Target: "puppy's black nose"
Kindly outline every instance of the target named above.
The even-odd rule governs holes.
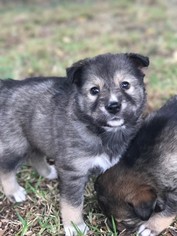
[[[105,105],[106,110],[110,113],[115,114],[120,111],[121,105],[121,103],[117,102],[110,102],[106,107]]]

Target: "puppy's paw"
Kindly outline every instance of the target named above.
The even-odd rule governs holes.
[[[148,229],[144,224],[140,226],[138,232],[138,234],[136,235],[141,236],[155,236],[159,234],[157,234],[151,230],[149,229]]]
[[[76,236],[80,233],[83,233],[81,234],[86,235],[89,230],[89,229],[85,223],[80,223],[82,224],[78,224],[74,226],[75,225],[66,226],[64,227],[65,235],[66,236]]]
[[[57,171],[54,165],[50,165],[50,173],[46,176],[45,177],[50,180],[55,179],[59,178],[58,177]]]
[[[6,196],[8,197],[10,201],[15,202],[22,202],[26,200],[26,194],[27,194],[24,188],[20,186],[19,187],[13,194],[9,195]]]

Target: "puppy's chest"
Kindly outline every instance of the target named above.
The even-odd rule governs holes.
[[[99,168],[102,172],[106,171],[106,170],[114,165],[120,160],[120,156],[116,155],[118,156],[111,158],[105,153],[103,153],[103,154],[92,157],[92,167],[91,167],[92,169],[97,168]]]
[[[83,156],[87,157],[88,162],[89,162],[86,168],[91,169],[99,168],[101,172],[107,171],[106,170],[116,164],[120,159],[121,155],[120,154],[119,156],[117,151],[116,155],[112,155],[108,152],[105,152],[105,150],[101,142],[97,142],[97,140],[95,140],[95,143],[91,143],[83,144],[82,148],[80,148],[80,150],[83,155]]]

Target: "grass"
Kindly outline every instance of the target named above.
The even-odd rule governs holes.
[[[74,62],[82,58],[93,56],[101,53],[112,52],[137,52],[150,57],[151,63],[146,80],[148,96],[148,109],[151,110],[158,107],[171,96],[176,93],[177,87],[177,27],[175,22],[177,22],[176,5],[175,1],[156,1],[146,0],[142,1],[124,0],[97,1],[89,0],[82,1],[56,0],[46,1],[48,0],[24,0],[22,1],[0,1],[0,8],[1,27],[0,40],[0,77],[22,79],[27,76],[48,75],[64,75],[66,67],[70,66]],[[48,236],[63,235],[63,231],[59,209],[59,194],[57,181],[47,181],[40,177],[33,171],[25,166],[18,176],[20,184],[27,190],[28,198],[25,203],[13,205],[0,193],[0,235],[9,236],[9,235],[22,236]],[[87,223],[91,230],[89,235],[94,236],[112,236],[117,235],[115,224],[112,221],[113,231],[109,229],[106,219],[98,207],[94,194],[93,185],[91,181],[86,188],[85,195],[84,216]],[[162,235],[173,235],[173,232],[169,230]]]

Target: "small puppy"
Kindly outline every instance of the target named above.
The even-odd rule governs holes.
[[[149,62],[148,58],[134,53],[128,54],[107,54],[84,60],[77,62],[67,69],[67,78],[31,78],[21,81],[10,80],[0,81],[0,180],[5,194],[10,200],[18,202],[25,200],[25,190],[17,184],[15,175],[18,168],[26,161],[30,163],[41,175],[50,179],[54,178],[58,175],[60,181],[61,207],[61,213],[66,235],[76,235],[72,222],[82,231],[88,231],[82,217],[83,199],[84,187],[91,172],[95,169],[99,169],[103,171],[115,164],[126,149],[130,141],[134,136],[140,126],[142,115],[146,101],[146,96],[143,79],[144,77],[144,68],[148,66]],[[53,166],[49,166],[44,157],[55,159],[57,173]]]
[[[114,216],[117,222],[118,226],[122,224],[127,228],[128,232],[132,230],[132,232],[138,230],[140,236],[151,236],[158,235],[172,223],[177,213],[177,95],[170,100],[159,110],[154,112],[147,117],[136,136],[131,143],[127,151],[118,164],[108,170],[98,178],[95,184],[99,202],[101,207],[107,216]],[[130,233],[125,234],[130,236]]]

